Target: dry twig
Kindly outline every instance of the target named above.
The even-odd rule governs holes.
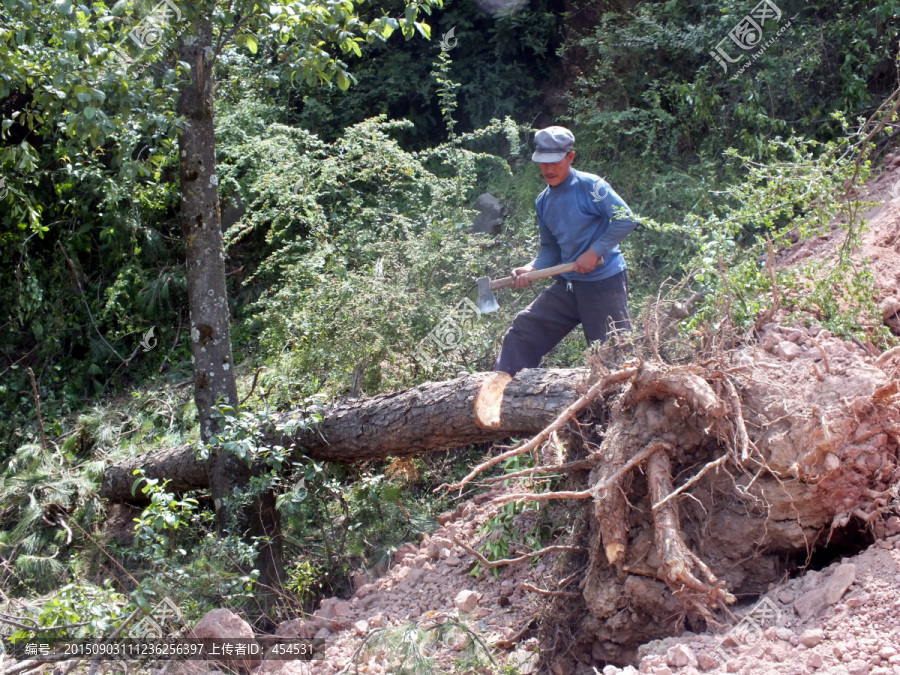
[[[553,597],[577,598],[582,595],[576,592],[556,591],[552,591],[539,588],[527,582],[521,582],[520,587],[524,589],[541,595]]]
[[[586,550],[582,547],[561,545],[551,546],[511,559],[505,559],[494,561],[490,561],[475,549],[460,541],[456,535],[453,535],[452,540],[465,551],[475,557],[482,566],[486,568],[491,569],[505,565],[521,562],[553,552],[582,552]]]

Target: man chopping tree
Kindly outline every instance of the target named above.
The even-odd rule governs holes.
[[[580,323],[588,343],[605,340],[610,326],[615,330],[631,330],[627,306],[627,270],[618,244],[636,227],[631,210],[602,177],[572,169],[574,135],[564,127],[552,126],[537,132],[532,160],[538,163],[547,185],[535,201],[541,246],[537,256],[530,264],[513,269],[514,289],[532,284],[526,273],[565,263],[574,263],[574,271],[558,275],[554,284],[544,291],[524,310],[517,315],[506,335],[493,370],[506,372],[513,376],[522,369],[537,367],[543,357]]]

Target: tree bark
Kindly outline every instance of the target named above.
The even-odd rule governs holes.
[[[409,390],[370,398],[341,401],[324,412],[322,421],[316,428],[300,430],[294,435],[270,432],[265,443],[294,449],[294,455],[304,454],[319,460],[350,462],[383,459],[389,456],[406,456],[538,432],[551,422],[588,387],[589,369],[524,370],[512,381],[503,373],[479,373],[444,382],[427,383]],[[184,445],[117,462],[104,471],[101,495],[112,501],[140,501],[140,495],[131,496],[135,468],[142,468],[149,478],[169,479],[168,489],[179,492],[208,486],[207,478],[189,445]],[[277,424],[284,425],[302,419],[303,413],[295,411],[279,416]]]
[[[179,139],[181,191],[181,225],[185,240],[190,316],[190,344],[194,369],[195,400],[204,444],[219,430],[213,415],[218,401],[237,408],[238,402],[230,333],[230,315],[227,299],[223,237],[220,219],[214,126],[212,24],[210,16],[201,14],[194,21],[194,32],[190,40],[181,39],[178,49],[178,59],[191,65],[190,75],[181,88],[177,111],[186,123]],[[228,530],[243,533],[249,530],[250,539],[262,537],[264,542],[260,552],[261,582],[268,586],[276,584],[281,575],[281,540],[277,515],[273,507],[273,497],[263,495],[257,498],[247,514],[228,508],[226,500],[238,489],[246,487],[251,474],[250,468],[235,456],[211,446],[205,474],[215,504],[218,532],[223,536]],[[197,462],[185,457],[178,460],[179,469],[187,471],[192,480],[200,475]]]

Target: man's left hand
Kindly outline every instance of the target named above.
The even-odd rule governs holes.
[[[578,257],[575,262],[575,272],[582,274],[586,274],[592,271],[597,265],[600,257],[590,248]]]

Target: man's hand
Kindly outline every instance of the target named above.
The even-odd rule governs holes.
[[[513,288],[517,289],[529,286],[532,282],[531,280],[524,276],[526,273],[534,271],[536,269],[531,265],[527,265],[513,269],[512,274],[515,278]]]
[[[590,248],[578,257],[575,262],[575,272],[582,274],[586,274],[592,271],[597,265],[600,257]]]

